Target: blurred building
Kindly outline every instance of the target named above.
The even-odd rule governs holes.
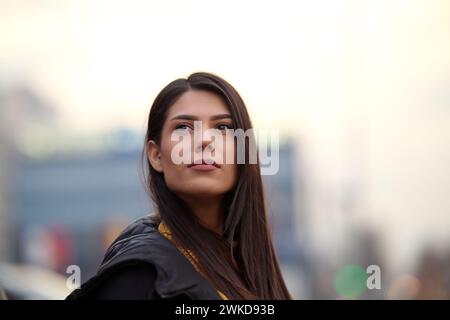
[[[416,273],[419,286],[416,295],[412,298],[421,299],[435,299],[450,300],[450,251],[448,247],[442,251],[433,247],[429,247],[424,249],[418,261]]]
[[[83,278],[91,276],[96,270],[107,246],[126,224],[139,217],[151,212],[151,206],[138,174],[140,150],[127,150],[123,152],[112,150],[99,154],[75,154],[39,159],[30,158],[23,156],[17,164],[18,168],[15,178],[15,224],[19,230],[18,248],[19,260],[29,263],[43,265],[63,273],[68,265],[73,264],[81,266]]]
[[[0,88],[0,260],[11,258],[13,241],[15,234],[12,228],[13,196],[12,190],[13,174],[17,170],[16,165],[17,151],[16,144],[22,132],[30,123],[43,124],[51,120],[54,114],[52,107],[28,87],[24,85],[14,86],[10,86],[3,84]]]
[[[310,271],[311,267],[306,242],[298,240],[307,238],[306,220],[308,215],[303,205],[303,198],[301,156],[301,152],[298,151],[298,145],[292,139],[288,139],[279,146],[279,171],[274,175],[267,175],[263,176],[268,205],[269,217],[273,232],[273,236],[278,256],[282,265],[282,271],[289,289],[294,298],[310,298],[312,284],[310,280]],[[295,181],[295,177],[300,178],[300,181]]]
[[[0,92],[0,165],[0,237],[0,260],[6,260],[9,255],[9,247],[10,243],[8,233],[9,218],[8,179],[9,181],[8,173],[11,162],[9,158],[11,142],[10,143],[9,128],[7,118],[6,106],[2,95]]]

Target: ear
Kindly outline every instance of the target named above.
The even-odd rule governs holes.
[[[161,153],[160,148],[156,143],[155,141],[151,140],[150,139],[147,143],[147,156],[150,163],[153,169],[160,173],[163,172],[162,166],[161,163]]]

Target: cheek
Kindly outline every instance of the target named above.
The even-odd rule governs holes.
[[[177,189],[177,183],[183,183],[175,177],[179,176],[182,170],[182,166],[177,165],[173,162],[171,158],[172,148],[171,141],[164,141],[161,145],[161,164],[165,181],[167,185],[170,189]]]
[[[236,150],[237,149],[236,144],[233,138],[229,139],[225,138],[224,139],[222,143],[222,147],[216,155],[218,160],[222,163],[230,165],[235,164],[237,159]]]
[[[237,165],[235,164],[227,164],[222,167],[222,171],[223,177],[222,181],[223,183],[225,188],[231,189],[235,184],[237,180]]]
[[[161,146],[161,160],[163,167],[164,168],[169,167],[174,165],[174,164],[171,159],[172,147],[171,142],[169,141],[165,141]]]

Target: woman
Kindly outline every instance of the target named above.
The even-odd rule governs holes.
[[[171,298],[206,299],[291,299],[281,274],[268,227],[259,160],[252,164],[236,161],[237,137],[227,134],[234,129],[241,129],[246,133],[252,126],[245,104],[235,89],[226,81],[215,75],[207,73],[194,73],[186,79],[178,79],[167,85],[155,99],[150,111],[143,155],[146,183],[158,214],[140,219],[125,229],[108,250],[97,275],[71,294],[68,299],[148,299]],[[209,132],[219,132],[223,147],[216,149],[213,137]],[[223,160],[228,153],[233,161],[215,161],[210,157],[221,155]],[[174,134],[179,138],[193,138],[185,140],[181,152],[173,152],[180,147],[180,140],[174,139]],[[245,139],[245,159],[249,159],[249,141]],[[189,158],[187,163],[173,160],[177,155]],[[201,124],[200,139],[194,139],[198,125]]]

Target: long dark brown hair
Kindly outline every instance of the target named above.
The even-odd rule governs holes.
[[[166,86],[156,97],[150,111],[144,147],[142,154],[145,184],[161,218],[171,230],[176,242],[191,250],[200,262],[202,270],[215,287],[231,299],[291,299],[281,274],[268,225],[265,199],[258,156],[257,164],[237,164],[238,168],[237,180],[233,189],[226,194],[223,203],[224,209],[223,233],[222,237],[202,226],[196,219],[192,211],[185,202],[167,187],[163,174],[153,169],[147,156],[147,142],[153,140],[160,146],[161,134],[169,109],[182,94],[190,90],[204,90],[220,96],[227,103],[235,129],[249,130],[252,126],[245,104],[239,94],[228,82],[214,74],[200,72],[192,74],[186,79],[177,79]],[[249,146],[246,138],[245,151],[248,157]]]

